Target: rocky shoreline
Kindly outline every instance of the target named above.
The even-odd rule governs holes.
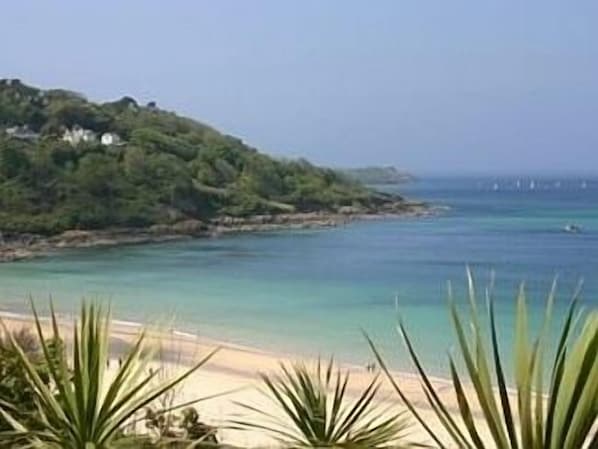
[[[293,213],[289,214],[257,215],[243,218],[227,216],[218,217],[206,222],[193,219],[184,220],[173,224],[159,224],[144,228],[114,228],[98,230],[68,230],[60,234],[49,236],[37,234],[0,234],[0,262],[8,262],[46,256],[62,249],[100,247],[153,243],[195,238],[215,238],[225,234],[263,232],[293,229],[325,228],[339,226],[356,220],[404,217],[419,217],[433,215],[438,210],[424,203],[414,202],[401,202],[392,208],[376,211],[362,211],[351,208],[341,208],[337,213],[327,212]]]

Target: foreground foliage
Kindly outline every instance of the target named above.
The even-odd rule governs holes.
[[[216,435],[217,429],[204,423],[199,420],[199,415],[196,409],[192,407],[187,407],[180,411],[180,413],[169,411],[167,414],[162,411],[155,411],[152,407],[147,407],[144,420],[146,428],[150,430],[155,436],[152,440],[157,442],[158,447],[213,447],[218,445],[218,440]]]
[[[491,291],[487,292],[491,342],[488,350],[478,309],[473,278],[468,272],[471,337],[468,337],[463,317],[456,307],[449,290],[449,308],[461,355],[465,363],[467,374],[474,390],[475,402],[466,395],[463,378],[457,369],[453,357],[449,356],[452,383],[458,402],[460,419],[455,419],[440,398],[422,365],[403,322],[399,322],[399,331],[420,377],[423,390],[430,405],[446,432],[447,438],[435,431],[421,416],[398,382],[393,377],[370,339],[370,344],[397,393],[437,445],[443,449],[455,447],[467,449],[579,449],[583,447],[598,448],[598,435],[596,431],[598,412],[598,313],[595,309],[588,313],[579,327],[582,316],[578,311],[578,293],[575,294],[561,328],[560,337],[555,345],[548,336],[548,329],[551,321],[556,282],[548,298],[542,328],[538,336],[530,341],[525,289],[521,287],[517,300],[514,357],[514,390],[507,387],[507,379],[503,366],[495,321],[494,304]],[[489,438],[483,439],[480,426],[474,417],[475,405],[480,407]],[[550,368],[549,383],[545,378],[545,360],[556,347]]]
[[[332,170],[317,167],[305,161],[283,161],[261,154],[237,138],[222,134],[209,126],[158,108],[155,104],[141,105],[129,97],[101,104],[90,102],[81,95],[63,90],[43,90],[26,85],[17,80],[0,80],[0,230],[4,232],[25,232],[53,234],[69,229],[95,229],[116,226],[144,227],[154,224],[168,224],[186,219],[204,220],[219,215],[241,216],[284,212],[335,211],[344,206],[372,209],[399,198],[376,194]],[[62,140],[63,132],[78,125],[99,135],[105,132],[116,133],[122,140],[121,144],[105,146],[96,141],[82,142],[74,146]],[[18,139],[6,135],[5,128],[26,125],[40,136],[37,140]]]
[[[265,423],[255,422],[237,422],[244,427],[264,430],[273,434],[285,447],[302,448],[310,447],[321,448],[353,448],[357,449],[403,447],[401,441],[408,426],[407,421],[399,414],[390,414],[376,402],[380,385],[376,376],[361,393],[357,399],[350,403],[346,393],[350,374],[335,370],[332,360],[324,367],[319,360],[314,371],[301,364],[296,364],[291,367],[281,366],[281,373],[276,375],[260,374],[267,393],[287,419],[283,419],[243,403],[243,407],[261,416]]]
[[[42,381],[49,386],[50,380],[48,365],[43,356],[37,337],[27,327],[23,327],[18,330],[9,331],[13,335],[9,336],[7,331],[0,329],[0,405],[9,408],[12,415],[29,427],[38,430],[42,429],[37,408],[35,391],[27,380],[26,371],[21,361],[16,347],[13,341],[15,341],[29,359]],[[61,341],[47,341],[53,363],[64,357],[64,348]],[[11,424],[0,415],[0,432],[12,430]],[[13,443],[6,445],[0,437],[0,447],[12,447]]]
[[[44,336],[41,323],[34,308],[35,324],[44,360],[48,369],[49,382],[43,378],[30,358],[11,333],[7,333],[25,371],[24,379],[35,395],[38,412],[36,424],[20,420],[18,415],[12,415],[11,410],[19,408],[19,403],[0,407],[0,413],[14,430],[0,434],[1,441],[26,441],[32,447],[71,449],[106,449],[116,447],[130,447],[136,436],[125,434],[124,429],[140,413],[162,395],[179,384],[209,360],[213,352],[178,377],[156,384],[155,379],[159,371],[150,371],[147,366],[153,357],[153,350],[146,344],[143,332],[125,356],[121,365],[113,379],[109,379],[106,372],[109,356],[109,315],[97,306],[84,304],[81,309],[80,324],[73,327],[73,366],[68,365],[65,357],[55,358]],[[53,341],[62,341],[56,317],[52,309],[51,320]],[[174,406],[173,408],[188,407],[188,403]]]

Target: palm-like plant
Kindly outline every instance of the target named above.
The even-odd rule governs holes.
[[[33,430],[13,417],[9,411],[0,409],[0,413],[14,428],[13,432],[3,434],[0,438],[26,438],[30,447],[73,449],[107,449],[130,443],[123,429],[144,408],[166,392],[182,382],[210,359],[212,352],[178,377],[156,384],[155,378],[159,371],[148,370],[148,365],[153,357],[153,349],[146,344],[145,334],[141,333],[124,359],[114,378],[109,382],[105,372],[109,358],[110,314],[97,305],[84,303],[81,310],[80,325],[74,325],[72,367],[68,365],[65,357],[55,360],[44,336],[36,309],[32,306],[40,346],[48,367],[52,388],[42,380],[29,358],[15,340],[12,341],[18,353],[26,373],[28,382],[35,391],[39,414],[39,418],[42,430]],[[62,341],[55,313],[51,306],[52,341]],[[172,408],[185,407],[187,403]]]
[[[554,358],[550,367],[550,381],[545,390],[545,359],[553,346],[548,336],[556,287],[555,283],[548,298],[542,328],[537,337],[530,342],[525,290],[521,285],[517,301],[514,358],[514,388],[516,399],[508,387],[500,354],[491,289],[486,291],[491,340],[489,353],[479,316],[473,279],[468,270],[469,297],[472,336],[468,338],[463,321],[453,301],[449,285],[449,309],[459,346],[474,393],[475,402],[466,395],[461,376],[451,355],[449,361],[453,387],[458,401],[459,416],[453,416],[441,400],[421,364],[404,324],[400,321],[398,328],[421,380],[421,385],[430,406],[447,432],[448,437],[441,436],[423,419],[388,369],[372,341],[368,340],[378,360],[397,393],[439,448],[455,447],[469,449],[563,449],[598,448],[598,434],[596,430],[598,411],[598,311],[592,310],[586,316],[582,326],[578,327],[581,316],[577,311],[579,289],[575,293],[563,323]],[[481,437],[480,422],[474,419],[473,407],[476,402],[480,407],[485,425],[490,437],[485,440]],[[496,388],[491,377],[494,369]]]
[[[281,416],[273,415],[255,407],[244,404],[239,404],[264,418],[263,423],[240,421],[235,422],[245,428],[253,428],[267,431],[286,447],[301,448],[313,447],[322,448],[363,448],[376,449],[409,446],[400,444],[409,423],[401,414],[391,414],[376,401],[380,385],[376,376],[352,403],[348,397],[347,389],[349,380],[349,372],[341,373],[340,369],[335,370],[332,359],[325,367],[319,360],[314,370],[298,363],[288,367],[282,364],[280,373],[275,375],[259,374],[266,389],[265,393],[273,400],[282,413]]]

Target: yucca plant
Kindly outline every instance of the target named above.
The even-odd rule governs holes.
[[[531,341],[525,287],[521,286],[516,303],[514,362],[514,384],[509,388],[500,351],[491,288],[486,290],[490,340],[489,346],[484,334],[476,299],[476,291],[471,273],[468,270],[468,290],[472,335],[467,334],[463,318],[452,299],[452,293],[449,284],[449,310],[460,350],[473,391],[469,398],[453,357],[448,356],[452,384],[457,399],[459,414],[453,415],[442,401],[422,365],[403,322],[399,321],[398,331],[402,336],[421,381],[421,386],[429,404],[446,432],[440,435],[422,417],[387,367],[372,341],[368,339],[371,347],[396,392],[436,444],[443,449],[456,447],[466,449],[565,449],[598,448],[597,418],[598,412],[598,311],[591,310],[580,325],[583,316],[578,310],[579,288],[574,295],[563,323],[558,341],[553,343],[548,332],[551,319],[556,287],[556,281],[547,299],[542,327],[538,335]],[[547,384],[545,360],[555,348]],[[481,408],[482,421],[474,418],[474,406]],[[490,435],[484,439],[482,431]]]
[[[13,342],[25,370],[27,381],[35,392],[40,424],[33,429],[12,416],[9,409],[0,407],[0,413],[13,427],[15,431],[2,433],[0,438],[6,440],[12,438],[19,441],[27,440],[27,447],[35,447],[69,449],[108,449],[131,444],[131,436],[127,436],[123,429],[139,413],[163,394],[182,382],[208,361],[214,352],[210,353],[182,374],[170,380],[156,383],[157,371],[149,370],[148,364],[152,360],[154,350],[146,343],[145,332],[141,333],[125,356],[114,378],[109,380],[105,374],[109,358],[110,313],[97,305],[83,303],[79,323],[74,326],[72,345],[72,364],[68,364],[65,356],[56,361],[44,335],[36,309],[32,304],[35,325],[43,355],[48,365],[51,386],[42,380],[29,358],[13,337]],[[56,316],[51,306],[52,341],[62,341]],[[172,408],[186,407],[191,403],[177,405]],[[12,404],[17,410],[19,404]]]
[[[234,423],[243,427],[267,431],[285,447],[298,448],[335,448],[374,449],[408,447],[402,441],[409,426],[407,421],[401,413],[389,413],[387,408],[381,406],[377,397],[380,386],[377,375],[356,398],[351,400],[348,396],[349,373],[334,368],[333,360],[324,365],[319,360],[313,370],[303,364],[297,363],[288,367],[281,363],[280,374],[259,374],[265,389],[264,393],[272,399],[281,413],[277,415],[271,414],[252,406],[239,404],[245,408],[256,413],[264,419],[260,422],[238,421]]]

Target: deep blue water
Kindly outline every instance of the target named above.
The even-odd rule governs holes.
[[[312,355],[333,353],[339,358],[362,363],[372,358],[360,330],[371,333],[382,349],[397,356],[393,363],[404,368],[407,364],[401,344],[394,331],[396,320],[395,300],[428,365],[439,371],[453,340],[446,310],[446,282],[452,280],[457,300],[464,302],[466,264],[474,269],[481,293],[493,269],[496,273],[496,303],[501,335],[506,349],[511,343],[513,301],[520,281],[526,281],[533,320],[537,320],[554,276],[559,277],[556,317],[562,317],[568,299],[579,279],[584,278],[583,301],[588,308],[598,306],[598,180],[571,179],[536,179],[532,190],[529,179],[521,178],[519,189],[514,178],[434,178],[398,187],[404,195],[451,208],[432,218],[366,221],[328,230],[290,231],[151,245],[103,249],[71,250],[49,258],[0,265],[0,295],[4,309],[23,310],[26,295],[32,294],[42,305],[50,293],[61,311],[72,311],[81,296],[111,300],[117,318],[165,323],[175,316],[175,326],[184,330],[275,350]],[[562,230],[570,222],[583,228],[577,235]]]

